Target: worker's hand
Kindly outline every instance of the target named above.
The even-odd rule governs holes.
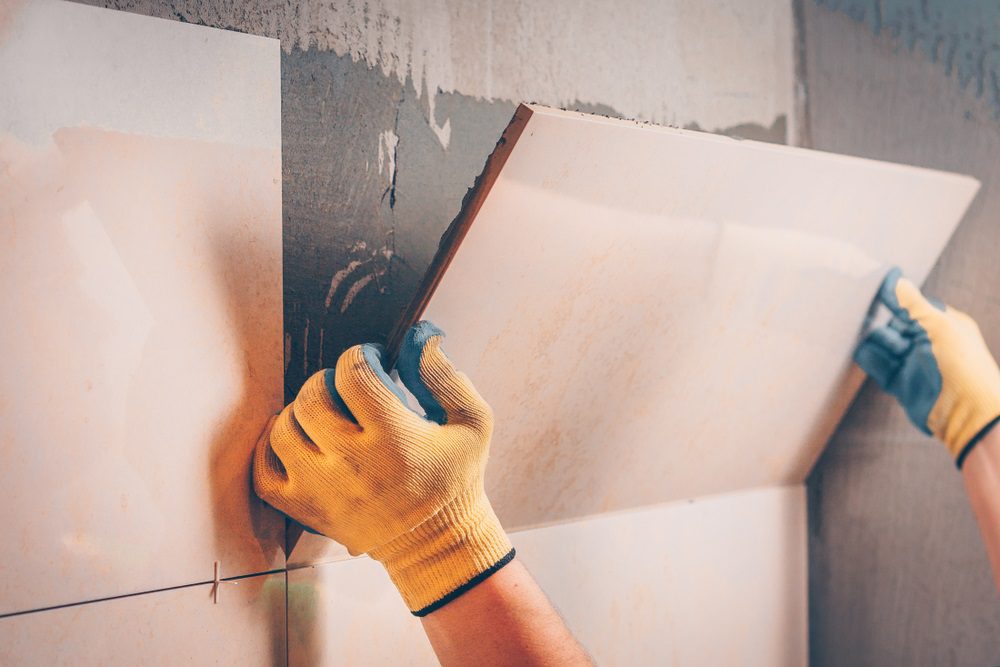
[[[894,268],[885,279],[878,297],[894,314],[889,324],[869,333],[855,352],[855,361],[887,391],[896,396],[913,422],[926,433],[935,435],[944,442],[959,467],[970,450],[1000,418],[1000,370],[988,349],[977,325],[969,316],[957,310],[929,300]]]
[[[493,424],[492,411],[465,375],[456,371],[441,349],[442,332],[429,322],[421,322],[407,333],[397,366],[400,377],[427,414],[423,418],[408,408],[403,393],[386,373],[380,347],[360,344],[342,353],[335,370],[320,371],[311,377],[257,445],[254,464],[254,484],[259,497],[297,521],[345,545],[353,556],[364,552],[383,563],[411,611],[420,616],[448,602],[513,559],[513,549],[485,495],[483,477]]]

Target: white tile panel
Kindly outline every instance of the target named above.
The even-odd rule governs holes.
[[[280,409],[282,397],[281,212],[279,49],[275,41],[77,5],[44,0],[14,5],[0,34],[0,287],[2,373],[0,378],[0,484],[5,490],[0,515],[9,538],[0,543],[0,614],[210,580],[217,559],[228,577],[281,567],[283,518],[263,506],[249,490],[249,454],[268,415]]]
[[[496,179],[485,198],[466,207],[472,221],[423,314],[450,334],[444,347],[457,366],[469,375],[496,412],[496,428],[486,478],[488,493],[505,527],[515,529],[666,501],[803,480],[863,379],[850,358],[876,288],[891,265],[898,264],[919,283],[925,278],[978,188],[972,177],[523,105],[483,177]]]
[[[754,490],[662,505],[516,533],[511,536],[521,558],[558,609],[573,632],[600,665],[662,666],[734,664],[767,667],[807,665],[807,627],[806,512],[802,486]],[[289,571],[289,665],[310,665],[433,665],[437,663],[418,619],[409,614],[380,564],[365,557],[342,562],[325,564]]]
[[[297,667],[376,667],[380,665],[406,667],[432,666],[438,664],[419,620],[409,612],[381,564],[365,556],[348,560],[288,570],[288,641],[289,665]]]

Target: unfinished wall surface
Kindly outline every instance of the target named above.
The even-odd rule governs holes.
[[[412,296],[446,228],[519,102],[526,101],[782,142],[794,133],[791,3],[729,0],[619,3],[439,0],[417,3],[370,0],[358,2],[230,2],[223,0],[86,0],[94,4],[282,39],[286,397],[290,399],[310,373],[333,364],[344,347],[366,340],[382,341]]]
[[[983,547],[957,471],[942,447],[913,428],[892,400],[869,383],[852,407],[809,480],[811,649],[812,665],[1000,665],[1000,609]],[[804,0],[800,8],[804,32],[809,138],[815,148],[968,173],[982,180],[982,190],[927,283],[925,289],[976,317],[993,352],[1000,352],[1000,203],[1000,103],[997,68],[1000,61],[1000,14],[995,3],[970,1],[822,2]]]

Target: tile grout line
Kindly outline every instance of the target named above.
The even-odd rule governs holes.
[[[14,611],[0,614],[0,620],[13,617],[85,605],[111,601],[140,596],[160,593],[213,584],[215,579],[207,580],[129,593],[66,603],[37,608]],[[219,582],[231,582],[259,576],[266,576],[288,572],[285,568],[219,578]],[[286,607],[287,605],[287,575],[286,577]]]
[[[289,618],[290,614],[289,603],[289,572],[288,574],[287,564],[284,572],[285,584],[285,603],[284,607],[285,621],[285,631],[284,635],[285,647],[285,667],[289,667],[290,663],[290,633]]]

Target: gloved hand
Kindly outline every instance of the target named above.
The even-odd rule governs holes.
[[[353,556],[364,552],[383,563],[412,613],[422,616],[450,601],[511,561],[515,553],[484,492],[484,472],[493,425],[492,411],[464,374],[458,373],[440,348],[443,333],[429,322],[421,322],[407,332],[397,367],[401,379],[427,413],[423,418],[408,408],[403,393],[386,373],[381,348],[361,344],[342,353],[335,370],[319,371],[307,381],[294,401],[282,411],[256,448],[253,473],[255,489],[263,500],[306,526],[345,545]]]
[[[899,269],[893,269],[883,282],[878,297],[894,314],[888,325],[875,329],[866,336],[855,352],[855,361],[887,391],[897,398],[914,424],[943,441],[959,467],[973,447],[1000,418],[1000,370],[988,349],[977,325],[969,316],[955,309],[929,300],[908,280],[902,277]]]

